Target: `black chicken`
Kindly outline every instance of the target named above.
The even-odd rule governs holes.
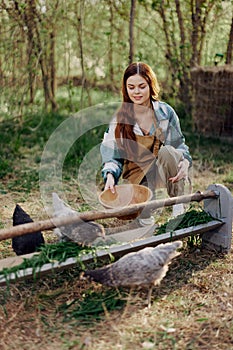
[[[32,253],[36,251],[38,247],[40,247],[43,243],[44,245],[44,238],[42,233],[40,232],[34,232],[36,233],[32,233],[20,236],[14,237],[12,239],[12,247],[16,254],[18,255],[22,255]],[[20,205],[17,204],[14,211],[13,216],[13,226],[33,222],[33,221],[29,215],[22,209]]]

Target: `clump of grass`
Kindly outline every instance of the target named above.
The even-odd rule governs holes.
[[[167,232],[171,232],[171,235],[173,231],[187,228],[207,223],[213,220],[218,220],[205,211],[202,207],[198,207],[197,209],[194,209],[192,205],[191,205],[189,209],[183,214],[181,214],[176,217],[171,219],[172,218],[169,219],[157,229],[155,235],[158,235],[163,234]],[[190,247],[194,247],[194,246],[199,244],[201,240],[201,236],[200,235],[196,235],[194,236],[188,236],[187,239],[187,245]]]
[[[156,235],[162,234],[168,232],[173,232],[171,231],[187,228],[192,226],[196,226],[202,224],[207,223],[215,219],[210,214],[206,212],[203,208],[199,207],[199,209],[193,209],[191,205],[190,208],[183,214],[181,214],[174,218],[168,220],[163,224],[156,230]]]
[[[59,311],[64,313],[64,321],[66,322],[75,319],[73,320],[88,322],[101,320],[106,312],[122,309],[126,302],[126,293],[121,291],[121,292],[117,289],[110,289],[103,291],[102,289],[100,292],[90,289],[85,292],[83,300],[79,300],[75,299],[70,304],[64,303],[59,307]]]
[[[231,168],[228,173],[226,175],[223,180],[224,182],[232,185],[233,183],[233,171]]]
[[[81,260],[81,256],[87,254],[91,253],[95,258],[96,249],[93,247],[81,246],[73,242],[58,242],[58,243],[43,245],[38,249],[38,254],[33,255],[31,258],[24,259],[22,263],[16,266],[9,268],[4,268],[0,273],[0,277],[4,278],[8,283],[10,274],[14,274],[16,279],[19,271],[25,270],[28,268],[32,268],[34,278],[36,278],[36,273],[40,272],[40,268],[44,265],[48,263],[53,263],[57,262],[61,263],[70,258],[77,258],[77,262],[82,270],[85,266]]]

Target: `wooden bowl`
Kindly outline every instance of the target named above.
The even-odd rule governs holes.
[[[112,193],[110,189],[103,191],[99,196],[99,201],[105,208],[110,209],[121,209],[126,207],[132,204],[138,204],[149,201],[152,197],[152,191],[145,186],[134,184],[124,184],[120,185],[115,185],[115,193]],[[137,217],[141,213],[139,212],[131,215],[123,216],[118,217],[123,220],[129,220]]]

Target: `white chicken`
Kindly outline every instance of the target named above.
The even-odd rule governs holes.
[[[87,270],[82,277],[86,277],[90,278],[96,282],[112,287],[147,287],[148,289],[148,307],[151,307],[151,297],[153,286],[158,285],[167,273],[169,264],[171,260],[180,254],[177,249],[182,247],[182,241],[176,241],[176,242],[161,244],[156,247],[148,247],[136,252],[129,253],[113,263],[101,268],[93,270]]]
[[[77,243],[81,245],[90,245],[94,242],[97,237],[105,238],[105,231],[103,226],[97,223],[90,221],[87,222],[83,221],[78,223],[67,225],[55,228],[54,231],[55,235],[59,238],[60,241],[72,241]],[[71,208],[61,200],[57,193],[52,193],[53,205],[53,213],[54,217],[66,217],[76,215],[79,213]]]

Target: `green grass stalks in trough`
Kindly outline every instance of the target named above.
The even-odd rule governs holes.
[[[178,215],[174,218],[168,220],[157,229],[155,235],[165,234],[163,233],[171,232],[171,234],[176,230],[184,229],[187,228],[207,223],[214,220],[219,220],[215,218],[214,218],[202,208],[200,207],[197,209],[193,209],[193,208],[192,204],[189,209],[183,214]],[[188,238],[188,242],[187,242],[189,246],[192,246],[199,241],[200,237],[198,234],[197,237],[189,236]]]
[[[22,263],[16,266],[9,268],[4,268],[0,273],[0,277],[4,278],[9,283],[9,275],[14,274],[17,280],[17,275],[19,271],[23,271],[28,268],[32,268],[34,278],[36,278],[36,273],[39,272],[42,266],[48,263],[52,264],[56,262],[62,263],[69,258],[77,258],[77,263],[79,263],[81,269],[83,269],[84,265],[81,259],[82,256],[90,253],[95,257],[96,250],[94,247],[80,246],[76,243],[72,242],[60,242],[52,244],[47,244],[40,247],[37,254],[34,255],[30,258],[25,259]]]
[[[201,208],[200,207],[197,211],[196,209],[192,209],[192,205],[184,214],[181,214],[174,218],[170,219],[160,226],[156,231],[156,235],[162,234],[164,233],[182,229],[207,223],[211,221],[216,219],[214,218],[208,213]]]

